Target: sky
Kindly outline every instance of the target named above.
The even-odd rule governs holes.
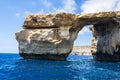
[[[22,30],[22,26],[24,22],[25,18],[25,16],[31,13],[41,13],[39,14],[46,13],[64,12],[77,14],[86,13],[90,13],[106,11],[116,11],[120,10],[120,0],[0,0],[0,53],[18,53],[18,44],[15,38],[15,32],[18,30]],[[85,45],[89,45],[91,44],[92,34],[89,30],[88,26],[86,26],[80,31],[76,40],[74,43],[75,46]]]

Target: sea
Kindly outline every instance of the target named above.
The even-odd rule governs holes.
[[[19,54],[4,53],[0,53],[0,80],[120,80],[120,62],[107,62],[101,61],[103,62],[96,61],[91,57],[93,56],[83,55],[69,55],[66,61],[61,61],[43,60],[37,60],[27,59],[27,60],[20,57]]]

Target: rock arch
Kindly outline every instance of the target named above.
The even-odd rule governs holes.
[[[78,32],[86,25],[93,25],[90,29],[93,33],[93,38],[91,47],[91,51],[93,55],[94,59],[98,60],[113,61],[120,61],[120,12],[118,11],[116,12],[102,12],[98,13],[80,14],[61,13],[51,14],[31,14],[27,16],[23,25],[24,30],[18,31],[16,33],[16,38],[19,44],[19,51],[20,55],[24,58],[41,59],[63,60],[67,59],[66,58],[72,50],[74,41],[77,37]]]

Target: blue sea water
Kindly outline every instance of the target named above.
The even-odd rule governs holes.
[[[70,55],[67,59],[66,61],[60,61],[42,60],[27,60],[23,59],[17,54],[0,54],[0,80],[120,80],[120,62],[102,62],[94,61],[92,58],[92,56],[86,56]]]

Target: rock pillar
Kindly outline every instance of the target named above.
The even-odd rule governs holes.
[[[120,25],[117,21],[113,20],[109,20],[111,21],[106,21],[95,24],[94,23],[93,29],[94,27],[94,34],[97,36],[94,36],[94,40],[95,40],[97,41],[96,46],[96,51],[94,52],[92,52],[93,57],[97,60],[104,61],[120,61]]]

